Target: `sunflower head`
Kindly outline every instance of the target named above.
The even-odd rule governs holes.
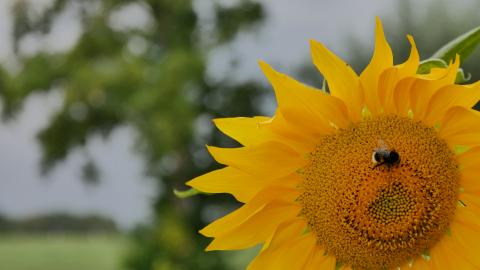
[[[390,115],[366,119],[355,125],[324,137],[312,153],[308,163],[303,172],[304,180],[301,185],[303,192],[298,201],[302,204],[302,215],[307,219],[309,226],[321,243],[323,241],[327,252],[336,255],[337,260],[362,269],[378,269],[397,266],[421,253],[436,242],[446,232],[456,206],[458,185],[458,168],[452,152],[444,141],[437,137],[436,131],[410,119]],[[387,161],[372,160],[368,153],[386,156]],[[397,153],[397,158],[388,163],[389,153]],[[391,149],[389,145],[395,145],[395,150]]]
[[[320,43],[311,41],[313,61],[328,83],[329,93],[302,84],[261,62],[261,68],[274,88],[279,107],[273,117],[233,118],[216,119],[215,123],[219,129],[242,144],[239,149],[208,147],[212,156],[225,167],[191,180],[187,184],[201,191],[212,193],[229,193],[245,205],[209,225],[199,232],[214,239],[206,250],[241,249],[264,244],[259,254],[249,265],[248,269],[395,269],[399,267],[451,269],[472,269],[480,267],[480,261],[474,252],[480,245],[480,201],[476,196],[480,191],[480,186],[475,183],[480,172],[475,168],[475,161],[480,160],[480,115],[471,109],[480,98],[480,84],[456,85],[455,80],[460,61],[458,57],[445,68],[436,68],[425,74],[417,74],[420,58],[412,37],[408,36],[411,47],[410,57],[402,64],[394,65],[391,50],[384,36],[381,22],[377,20],[375,48],[371,62],[359,76],[346,64]]]

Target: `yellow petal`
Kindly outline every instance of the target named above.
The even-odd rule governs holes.
[[[274,178],[289,175],[294,172],[303,167],[305,160],[296,152],[286,145],[274,141],[268,142],[256,146],[236,148],[228,148],[208,147],[209,151],[216,161],[222,164],[230,166],[251,174],[261,176]]]
[[[480,82],[469,85],[452,85],[446,86],[438,90],[432,97],[427,107],[426,112],[425,119],[424,117],[423,122],[429,125],[433,125],[441,120],[442,118],[449,109],[455,106],[460,106],[469,109],[473,107],[480,99]]]
[[[428,74],[417,74],[417,76],[416,77],[423,80],[430,80],[434,81],[435,80],[439,80],[443,78],[448,74],[450,70],[448,66],[447,68],[432,68]],[[450,67],[451,69],[451,64]]]
[[[263,190],[256,194],[253,199],[238,209],[221,218],[216,220],[201,230],[200,233],[209,237],[215,237],[226,233],[249,219],[264,208],[266,204],[274,200],[291,203],[301,194],[297,189],[281,186],[264,188]]]
[[[477,164],[477,168],[473,168],[466,170],[462,170],[461,175],[460,183],[460,187],[463,189],[463,193],[474,195],[476,196],[480,196],[480,172],[478,169],[478,162]]]
[[[310,153],[316,146],[318,142],[318,137],[316,134],[312,134],[308,132],[303,132],[302,128],[298,127],[295,122],[288,122],[284,117],[281,111],[277,109],[277,111],[274,116],[268,121],[260,123],[260,127],[266,129],[275,134],[279,136],[284,143],[290,146],[298,152],[301,153]]]
[[[376,23],[376,33],[374,53],[370,63],[360,75],[360,81],[363,87],[365,100],[365,103],[371,113],[375,115],[379,113],[380,105],[378,91],[383,88],[378,87],[380,75],[386,69],[393,66],[393,57],[391,49],[386,39],[380,19],[377,16]]]
[[[378,97],[380,104],[379,111],[384,112],[388,112],[393,111],[393,107],[387,107],[387,104],[393,104],[393,95],[395,86],[399,80],[398,73],[398,68],[393,67],[384,71],[379,78],[379,84]]]
[[[257,117],[244,117],[226,118],[222,118],[214,119],[215,125],[225,134],[234,139],[240,143],[245,146],[256,145],[271,140],[275,135],[265,129],[260,128],[259,123],[267,121],[271,118],[267,117],[255,116]]]
[[[448,85],[454,84],[459,66],[460,62],[458,54],[455,62],[446,69],[444,74],[441,78],[437,80],[423,79],[419,76],[417,76],[421,78],[415,80],[414,84],[410,87],[410,102],[411,108],[414,114],[414,120],[423,120],[428,104],[433,94],[441,88]]]
[[[411,46],[411,49],[409,57],[404,63],[397,66],[397,67],[399,71],[399,78],[404,78],[408,76],[414,76],[417,72],[420,61],[420,57],[414,40],[412,36],[407,34],[407,38]]]
[[[454,219],[454,222],[461,224],[473,229],[480,228],[480,198],[471,194],[461,193],[460,198],[464,203],[465,206],[458,206],[456,212]]]
[[[323,45],[313,40],[310,42],[313,61],[315,65],[327,80],[331,95],[339,98],[344,101],[348,109],[350,118],[351,120],[356,122],[360,120],[361,112],[363,108],[363,94],[358,76],[346,63],[331,52]]]
[[[262,251],[263,251],[269,248],[274,249],[278,248],[286,242],[290,241],[294,238],[301,235],[307,227],[306,219],[302,218],[295,218],[295,219],[287,221],[279,225],[275,231],[267,241],[263,244]]]
[[[394,102],[395,106],[393,108],[395,109],[395,113],[401,116],[406,117],[408,114],[410,107],[410,90],[413,85],[414,84],[416,79],[412,77],[408,77],[401,80],[396,84],[394,89],[393,92]]]
[[[450,245],[450,250],[456,251],[465,260],[477,267],[463,268],[459,268],[455,267],[455,269],[480,269],[480,258],[478,255],[480,251],[480,236],[478,232],[480,229],[480,220],[478,211],[472,211],[468,205],[465,207],[461,207],[457,208],[456,216],[451,225],[451,236],[448,240]]]
[[[300,206],[295,204],[278,201],[273,201],[268,203],[260,210],[254,214],[242,223],[223,234],[215,236],[215,238],[206,249],[207,251],[214,250],[224,250],[245,249],[266,241],[279,224],[288,220],[294,219],[298,214],[300,210]]]
[[[463,203],[464,204],[466,209],[461,208],[463,209],[461,210],[467,210],[463,212],[468,212],[468,211],[476,213],[478,217],[476,218],[480,221],[480,197],[474,194],[472,194],[467,192],[464,192],[460,193],[459,198]],[[478,224],[480,227],[480,223]]]
[[[251,263],[246,270],[299,270],[303,269],[309,257],[310,253],[314,248],[316,244],[316,237],[311,234],[307,234],[302,236],[294,235],[287,236],[289,235],[281,236],[286,231],[277,231],[276,236],[284,238],[289,238],[292,240],[281,243],[281,245],[273,247],[272,245],[267,249],[261,252]]]
[[[249,117],[219,118],[214,120],[215,125],[225,134],[229,136],[245,146],[255,146],[270,141],[282,142],[290,146],[297,152],[302,154],[312,152],[318,141],[318,134],[312,134],[304,131],[302,126],[298,126],[298,122],[294,121],[288,123],[281,113],[278,109],[276,113],[273,117],[261,117],[263,116]]]
[[[285,75],[274,70],[266,63],[260,61],[260,66],[274,88],[280,109],[287,120],[301,124],[305,131],[306,129],[318,134],[327,134],[333,132],[334,128],[331,123],[338,127],[347,127],[348,121],[347,110],[344,103],[339,99],[329,95],[317,89],[305,85]]]
[[[471,195],[480,196],[480,170],[478,170],[478,164],[480,164],[480,147],[474,147],[463,153],[456,156],[458,162],[461,169],[461,174],[460,185],[464,192]]]
[[[439,135],[446,140],[449,145],[453,146],[457,145],[472,146],[480,145],[480,113],[460,106],[455,106],[448,110],[442,120],[440,126]]]
[[[395,97],[395,90],[400,92],[396,94],[402,94],[405,99],[409,97],[408,94],[411,85],[405,88],[405,81],[397,89],[397,85],[404,79],[408,77],[412,77],[416,76],[416,72],[418,68],[419,62],[419,56],[414,40],[409,34],[407,37],[411,45],[411,52],[409,58],[404,63],[391,68],[396,71],[388,71],[391,69],[388,69],[382,74],[380,79],[382,83],[379,88],[379,95],[382,108],[384,112],[388,114],[393,113],[397,113],[397,109]],[[395,76],[391,79],[392,75]],[[393,73],[395,74],[388,74],[389,73]]]
[[[228,167],[213,171],[195,178],[186,183],[188,185],[200,191],[208,193],[230,193],[238,200],[242,202],[246,202],[252,199],[255,194],[256,194],[265,187],[271,184],[285,185],[293,187],[302,180],[298,175],[294,174],[285,178],[275,179],[250,175],[237,169],[231,167]]]
[[[409,266],[403,267],[402,268],[402,269],[421,270],[434,270],[433,266],[431,262],[426,260],[421,256],[418,257],[418,258],[414,260],[412,267],[407,267]]]
[[[480,164],[480,147],[473,147],[467,151],[460,154],[456,155],[456,158],[462,170],[474,169],[478,168],[478,164]]]
[[[480,136],[478,132],[475,132],[471,133],[460,134],[447,138],[446,140],[448,144],[454,147],[458,145],[465,146],[476,146],[480,145],[479,140],[479,136]]]
[[[323,248],[318,245],[316,245],[311,254],[304,268],[304,270],[316,269],[321,270],[334,270],[336,266],[336,261],[335,257],[331,256],[325,254],[325,250]]]
[[[475,269],[474,265],[473,265],[459,255],[463,251],[457,250],[453,250],[451,242],[453,241],[452,236],[444,235],[441,240],[437,243],[435,245],[430,251],[431,263],[435,269],[443,269],[447,270],[454,269]]]

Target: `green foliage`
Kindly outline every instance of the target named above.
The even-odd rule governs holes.
[[[183,191],[181,191],[174,189],[173,191],[176,196],[181,199],[183,199],[203,193],[193,188],[191,188]]]
[[[434,59],[428,59],[421,62],[419,67],[417,71],[418,74],[426,74],[430,73],[431,69],[434,68],[445,68],[447,67],[447,63],[444,60],[440,59],[432,58]]]
[[[131,269],[141,270],[180,269],[234,269],[229,263],[231,259],[214,252],[206,253],[202,250],[209,241],[196,232],[214,217],[206,217],[213,204],[234,207],[225,203],[227,196],[198,196],[182,200],[176,197],[171,190],[185,190],[183,182],[219,166],[213,165],[204,148],[205,143],[229,147],[236,144],[217,132],[200,133],[196,125],[211,131],[212,127],[201,123],[200,119],[227,116],[249,116],[259,114],[254,104],[264,92],[253,82],[234,84],[228,81],[228,73],[224,74],[225,80],[215,81],[209,79],[206,73],[209,52],[214,48],[233,40],[239,32],[252,30],[263,18],[264,13],[260,4],[246,0],[227,8],[217,3],[208,27],[212,33],[206,36],[201,35],[203,29],[189,0],[53,0],[50,6],[40,12],[33,12],[27,1],[17,1],[14,7],[14,43],[20,66],[17,72],[9,72],[6,67],[0,67],[0,94],[4,119],[12,119],[21,109],[26,99],[34,95],[54,91],[61,92],[62,103],[49,122],[37,137],[42,150],[42,167],[46,173],[78,148],[90,156],[85,147],[94,136],[107,137],[118,128],[127,126],[135,131],[135,149],[144,160],[146,173],[155,177],[159,192],[154,202],[155,220],[152,224],[137,229],[132,235],[133,241],[125,264]],[[447,10],[441,10],[442,5],[434,5],[427,16],[414,20],[410,1],[398,1],[401,20],[395,31],[390,31],[386,20],[387,34],[400,36],[388,36],[394,48],[400,52],[394,54],[407,57],[409,49],[404,35],[412,30],[423,55],[430,55],[437,45],[453,39],[459,32],[460,26],[453,21],[440,28],[431,25],[443,25]],[[49,33],[62,13],[74,9],[83,30],[73,47],[65,51],[42,51],[29,55],[22,54],[21,45],[29,34],[43,35]],[[151,22],[146,26],[132,29],[114,27],[110,21],[111,15],[130,5],[140,6]],[[359,70],[368,63],[370,55],[361,50],[362,46],[352,41],[355,59],[349,61]],[[83,168],[85,178],[95,182],[102,179],[94,161],[89,159]],[[474,50],[470,42],[461,49],[465,56]],[[478,69],[478,61],[467,63],[465,70]],[[420,72],[436,66],[425,63]],[[306,81],[311,81],[313,77],[308,75]],[[470,11],[476,16],[476,8]],[[313,78],[319,78],[315,70]],[[448,63],[450,55],[443,60]],[[95,269],[87,266],[80,269]],[[474,18],[466,14],[465,18]]]
[[[76,216],[64,213],[51,213],[53,214],[35,216],[21,219],[11,219],[0,215],[0,233],[42,234],[62,234],[71,233],[81,235],[79,234],[106,233],[117,233],[118,229],[115,223],[111,219],[101,216],[96,215]]]
[[[466,74],[465,73],[462,68],[459,68],[458,73],[457,71],[456,82],[458,84],[463,84],[469,82],[471,80],[472,76],[470,73]]]
[[[42,270],[118,270],[124,269],[120,263],[125,251],[126,242],[123,238],[111,235],[107,236],[100,235],[82,236],[72,236],[52,235],[46,236],[13,234],[15,235],[0,235],[0,263],[2,269],[15,270],[25,270],[29,269]]]
[[[441,48],[428,59],[423,61],[422,62],[417,72],[419,74],[425,74],[429,73],[432,68],[446,68],[448,63],[450,63],[455,60],[457,54],[459,56],[462,63],[470,56],[475,49],[480,43],[480,27],[478,27],[466,33],[461,35],[445,45]],[[468,82],[471,78],[471,74],[465,75],[463,69],[459,69],[458,72],[456,82],[461,84]]]
[[[219,40],[223,41],[232,39],[241,28],[246,26],[250,26],[254,23],[260,18],[264,16],[262,7],[257,4],[252,2],[247,2],[239,8],[238,7],[230,8],[225,8],[219,5],[216,6],[217,12],[217,23],[219,27],[218,32]]]
[[[478,27],[464,34],[459,36],[439,49],[438,51],[433,54],[431,58],[441,59],[448,63],[454,60],[457,54],[459,55],[462,62],[471,54],[480,43],[480,27]]]
[[[100,181],[100,172],[98,166],[91,160],[93,159],[89,159],[84,165],[82,169],[82,179],[84,179],[84,182],[88,184],[93,184],[91,185],[98,184]]]
[[[430,73],[431,69],[436,68],[445,68],[448,66],[446,62],[442,59],[432,58],[433,59],[428,59],[421,62],[419,67],[417,71],[418,74],[426,74]],[[459,68],[457,72],[456,83],[460,84],[468,82],[471,78],[471,74],[465,75],[465,74],[462,68]]]
[[[127,258],[126,264],[127,268],[138,269],[171,270],[184,270],[197,269],[201,270],[220,269],[226,268],[226,262],[222,263],[223,259],[216,253],[203,253],[199,255],[196,254],[197,245],[196,240],[196,233],[188,223],[188,219],[184,216],[179,215],[175,212],[166,210],[160,213],[157,227],[139,227],[132,235],[136,239],[137,246],[132,246],[132,253],[135,255]],[[201,239],[201,245],[207,245],[208,239]]]
[[[127,126],[135,131],[135,148],[145,162],[145,172],[155,178],[160,190],[185,189],[183,182],[215,167],[204,150],[205,143],[227,146],[233,143],[217,134],[197,134],[198,119],[224,116],[249,115],[256,114],[255,101],[263,92],[255,83],[227,84],[229,74],[225,74],[226,81],[210,81],[206,74],[207,56],[210,50],[232,40],[238,32],[251,30],[263,17],[261,4],[246,0],[227,7],[217,4],[213,13],[211,35],[201,36],[201,26],[190,0],[55,0],[42,11],[36,10],[25,1],[17,1],[14,6],[14,47],[21,64],[17,73],[0,69],[0,92],[4,119],[11,119],[21,110],[25,100],[33,95],[54,91],[61,92],[62,103],[49,122],[37,137],[42,150],[41,168],[47,173],[76,149],[83,149],[87,160],[82,173],[90,184],[101,180],[101,173],[85,147],[94,136],[107,137],[118,128]],[[201,218],[208,206],[204,197],[181,201],[171,192],[159,193],[154,203],[157,221],[136,234],[128,265],[132,269],[228,269],[227,260],[215,253],[206,254],[203,250],[208,241],[196,233],[208,221]],[[27,55],[21,50],[25,37],[31,34],[42,36],[50,33],[58,18],[67,11],[77,15],[82,31],[72,48],[65,51],[42,51]],[[133,5],[143,10],[148,21],[146,26],[129,28],[116,26],[111,19],[117,12]],[[226,198],[221,196],[209,199],[209,203],[221,202]],[[207,130],[213,127],[200,127]]]

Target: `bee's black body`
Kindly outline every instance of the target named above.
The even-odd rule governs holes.
[[[372,161],[375,163],[375,167],[382,165],[387,165],[385,166],[391,167],[399,163],[400,161],[400,157],[398,153],[394,150],[390,150],[383,148],[377,148],[373,153],[372,157]]]

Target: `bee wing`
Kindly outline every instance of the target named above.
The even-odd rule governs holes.
[[[378,139],[378,149],[386,149],[384,150],[388,149],[388,147],[384,140],[382,139]]]

